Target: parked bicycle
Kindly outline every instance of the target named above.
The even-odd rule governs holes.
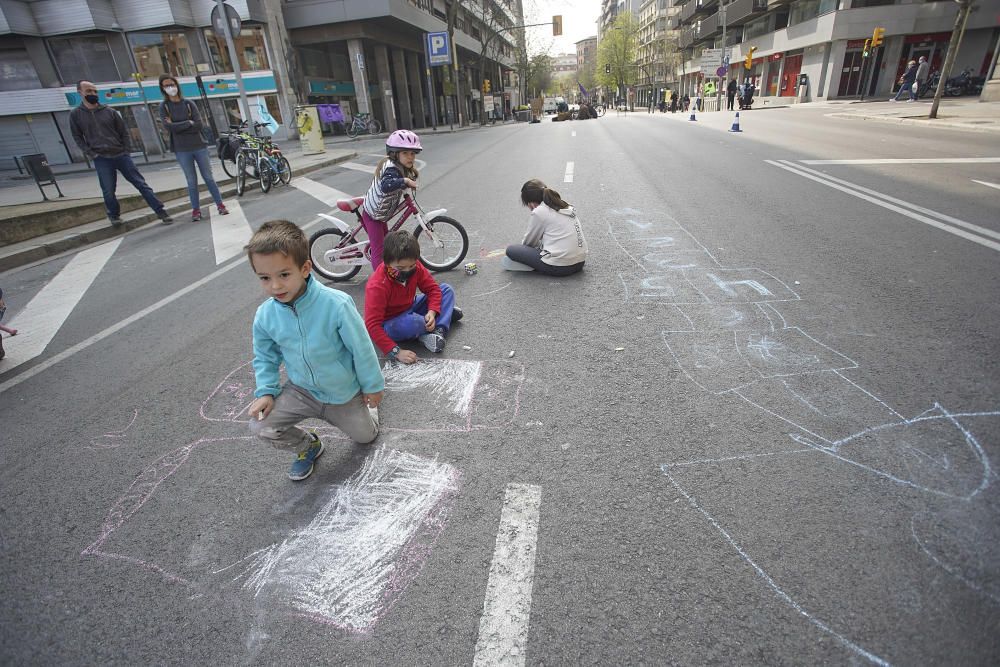
[[[315,271],[322,277],[335,281],[345,281],[356,275],[363,266],[370,263],[370,253],[369,240],[360,236],[364,229],[361,220],[361,206],[365,197],[357,197],[337,201],[337,208],[341,211],[354,214],[358,224],[353,230],[344,222],[330,215],[320,214],[336,226],[317,231],[310,238],[310,257]],[[413,234],[419,241],[422,233],[427,237],[421,245],[420,261],[430,270],[436,272],[449,270],[457,266],[466,256],[469,246],[468,236],[463,226],[458,221],[444,215],[447,209],[438,209],[424,213],[417,203],[411,191],[403,195],[401,203],[388,219],[397,221],[389,227],[389,231],[397,231],[410,218],[414,216],[417,226]]]
[[[354,138],[361,134],[367,133],[371,135],[379,134],[382,130],[381,123],[370,114],[360,112],[353,115],[351,122],[347,125],[346,130],[349,137]]]
[[[241,197],[245,192],[248,178],[258,180],[262,192],[268,192],[273,184],[280,182],[287,185],[291,179],[291,169],[290,164],[269,136],[259,136],[259,129],[266,125],[259,123],[253,123],[254,135],[245,131],[249,123],[245,121],[238,125],[231,125],[229,133],[219,139],[219,155],[224,171],[236,180],[237,194]]]

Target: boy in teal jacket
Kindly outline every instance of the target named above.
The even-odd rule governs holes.
[[[302,230],[291,222],[278,220],[263,224],[244,249],[269,299],[259,306],[253,322],[254,369],[256,378],[256,400],[250,405],[251,433],[278,448],[299,451],[288,474],[292,480],[303,480],[313,472],[315,462],[325,448],[315,433],[306,433],[295,425],[308,418],[320,418],[336,426],[357,443],[371,443],[378,435],[377,407],[383,397],[384,381],[379,362],[363,321],[350,296],[322,285],[311,276],[308,242]],[[289,382],[280,387],[279,367],[284,363]]]

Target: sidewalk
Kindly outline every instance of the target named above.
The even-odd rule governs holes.
[[[123,225],[113,228],[107,218],[95,171],[83,164],[52,167],[65,198],[59,198],[54,186],[45,186],[49,201],[44,201],[34,180],[27,180],[15,170],[0,172],[0,271],[4,271],[62,253],[77,247],[118,236],[158,219],[131,185],[119,177],[118,196],[121,205]],[[137,167],[170,213],[176,217],[191,212],[184,176],[173,156],[169,155],[146,162],[140,157],[136,162]],[[353,138],[345,137],[328,137],[325,142],[327,150],[321,154],[304,156],[298,140],[278,143],[291,164],[293,177],[357,158],[356,146],[363,141],[384,141],[387,134]],[[235,196],[235,181],[226,175],[210,146],[213,173],[224,199]],[[445,134],[453,132],[482,129],[476,124],[452,129],[445,125],[435,130],[426,128],[419,130],[421,134]],[[212,202],[206,188],[201,185],[201,205],[206,206]],[[503,126],[499,123],[484,128]],[[252,180],[247,187],[255,187]]]
[[[980,102],[978,97],[962,97],[958,98],[943,98],[939,106],[937,119],[929,119],[928,115],[932,104],[932,99],[922,99],[916,102],[891,102],[882,100],[873,102],[856,102],[851,104],[850,110],[829,114],[833,118],[909,124],[927,127],[955,129],[979,132],[1000,132],[1000,102]]]

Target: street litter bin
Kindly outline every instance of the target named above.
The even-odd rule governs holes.
[[[518,122],[529,122],[531,119],[531,110],[521,110],[516,112],[516,118]]]
[[[19,156],[19,159],[29,174],[33,177],[43,196],[43,200],[48,201],[48,198],[42,186],[51,185],[55,185],[60,198],[64,196],[47,161],[45,154],[30,154]]]

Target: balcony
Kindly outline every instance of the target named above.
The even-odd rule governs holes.
[[[726,6],[727,16],[727,25],[733,26],[741,24],[768,10],[768,0],[736,0]]]
[[[683,49],[689,47],[693,44],[695,39],[694,30],[689,28],[678,31],[677,43],[679,48]]]
[[[703,14],[707,14],[718,4],[718,0],[691,0],[683,6],[680,11],[679,18],[682,23],[689,23],[691,18]]]
[[[721,22],[718,13],[700,21],[700,24],[697,24],[696,37],[698,41],[711,37],[721,32]]]

